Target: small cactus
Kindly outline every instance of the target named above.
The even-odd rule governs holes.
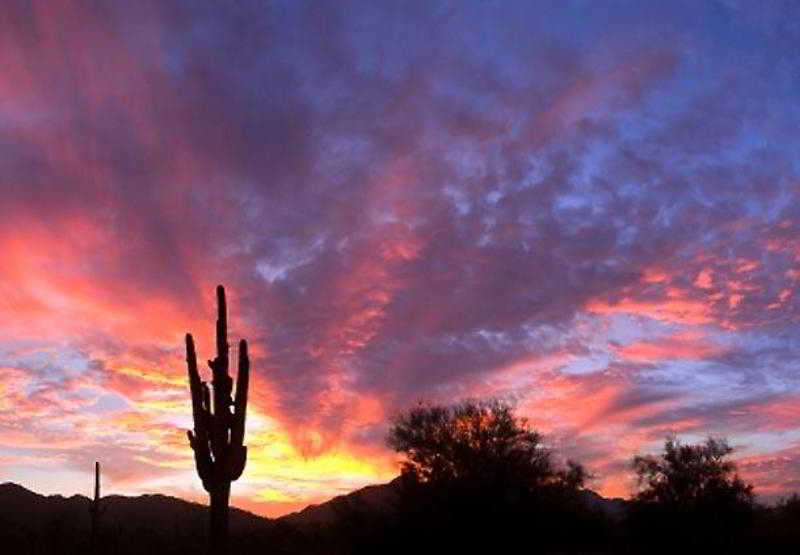
[[[218,555],[226,553],[228,533],[230,484],[242,474],[246,462],[247,448],[243,445],[249,378],[249,362],[246,340],[241,340],[239,347],[239,362],[235,398],[232,399],[233,381],[229,374],[229,346],[227,342],[227,322],[225,292],[221,284],[217,287],[218,315],[216,326],[216,358],[207,362],[212,371],[213,405],[211,392],[206,382],[201,381],[197,366],[194,342],[191,334],[186,335],[187,362],[195,432],[187,431],[190,445],[193,450],[198,474],[210,498],[210,531],[209,554]]]
[[[91,535],[90,539],[91,543],[91,552],[96,555],[99,551],[98,539],[99,537],[99,521],[100,517],[106,509],[100,505],[100,463],[95,461],[95,478],[94,497],[89,506],[90,517]]]

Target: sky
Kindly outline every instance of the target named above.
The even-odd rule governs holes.
[[[540,431],[557,458],[581,460],[595,476],[590,486],[606,496],[628,496],[636,489],[631,457],[658,451],[671,433],[690,443],[711,435],[728,437],[741,473],[766,501],[800,490],[800,315],[796,289],[800,278],[800,7],[793,1],[388,1],[86,2],[9,0],[0,21],[0,478],[43,493],[90,494],[94,460],[102,461],[104,494],[161,493],[205,501],[185,433],[192,425],[183,335],[193,333],[201,360],[213,357],[216,284],[227,288],[232,341],[248,338],[252,358],[246,471],[232,487],[232,504],[274,517],[399,474],[398,457],[384,443],[392,417],[419,402],[448,403],[467,398],[503,398]]]

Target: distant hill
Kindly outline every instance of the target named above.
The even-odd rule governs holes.
[[[622,519],[630,502],[621,498],[606,498],[589,489],[585,489],[581,491],[581,496],[588,507],[598,510],[611,519],[618,521]]]
[[[102,498],[103,515],[100,538],[108,553],[203,553],[207,508],[202,505],[163,495],[146,495],[130,497],[112,495]],[[19,553],[86,553],[89,545],[89,498],[78,495],[66,498],[60,495],[42,496],[13,483],[0,484],[0,545],[4,548],[17,548]],[[231,534],[239,542],[267,534],[273,526],[271,520],[234,508],[231,514]]]
[[[329,526],[334,525],[345,515],[349,515],[355,512],[362,512],[374,515],[390,515],[396,510],[399,499],[402,478],[398,477],[386,484],[368,486],[343,495],[338,496],[318,505],[311,505],[300,511],[282,516],[276,520],[305,529],[317,526]]]
[[[391,528],[400,498],[401,478],[385,484],[369,486],[276,519],[268,519],[237,509],[231,509],[231,553],[311,554],[320,553],[332,554],[368,552],[368,548],[358,549],[356,544],[369,540],[369,546],[375,546],[376,537]],[[147,553],[173,555],[188,553],[204,553],[207,506],[162,495],[143,495],[138,497],[108,496],[102,499],[103,508],[101,539],[105,552],[122,555]],[[14,483],[0,484],[0,545],[5,553],[48,554],[86,554],[88,550],[89,528],[89,498],[77,495],[66,498],[60,495],[42,496]],[[626,503],[619,499],[606,499],[587,489],[584,494],[587,505],[614,518],[621,516]]]

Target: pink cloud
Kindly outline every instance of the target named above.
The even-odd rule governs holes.
[[[623,359],[636,362],[657,362],[676,359],[708,359],[720,354],[725,351],[713,342],[713,338],[694,331],[681,331],[659,340],[651,341],[637,341],[618,348],[616,353]]]

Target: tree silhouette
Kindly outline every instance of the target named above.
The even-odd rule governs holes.
[[[736,473],[736,465],[727,458],[733,451],[725,439],[708,438],[704,444],[690,445],[682,445],[676,437],[666,439],[663,455],[655,456],[635,456],[633,463],[640,485],[647,485],[637,496],[639,501],[690,506],[711,502],[729,501],[735,503],[749,504],[753,502],[752,486],[745,483]]]
[[[402,464],[402,473],[416,481],[440,484],[458,481],[498,482],[507,481],[533,486],[557,480],[558,476],[553,467],[550,452],[541,446],[541,436],[529,427],[527,421],[514,415],[511,407],[501,402],[493,401],[466,401],[453,406],[420,405],[398,416],[388,436],[388,444],[397,451],[406,454],[406,459]]]
[[[405,486],[401,496],[397,551],[426,549],[428,553],[440,550],[447,552],[510,548],[536,535],[538,547],[557,546],[561,549],[578,543],[598,540],[589,529],[597,522],[578,497],[588,475],[580,464],[571,461],[566,469],[557,469],[552,453],[542,445],[542,436],[531,428],[527,420],[515,415],[511,406],[498,400],[479,401],[469,400],[450,406],[421,404],[397,415],[387,437],[388,445],[406,457],[401,466]],[[410,544],[404,544],[405,538],[414,538]]]
[[[668,552],[678,546],[694,550],[711,549],[733,552],[740,547],[754,517],[754,503],[753,486],[744,482],[736,473],[736,465],[728,458],[733,451],[725,439],[708,438],[705,443],[684,445],[676,437],[666,439],[663,454],[634,457],[633,464],[641,490],[635,497],[629,516],[629,521],[635,542],[647,545],[649,550]]]

